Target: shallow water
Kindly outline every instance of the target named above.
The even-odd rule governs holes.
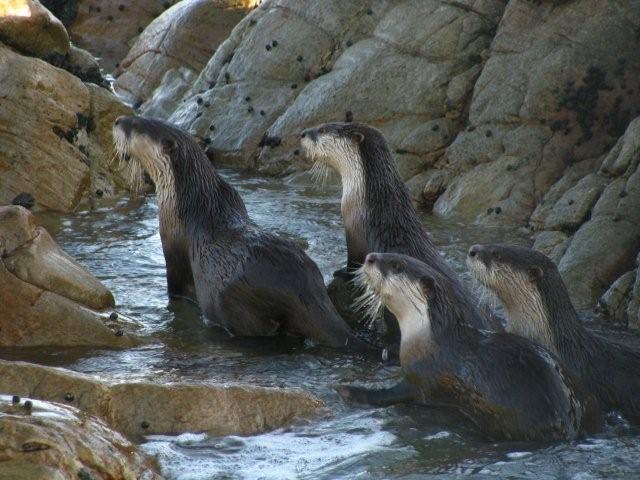
[[[31,360],[115,379],[189,380],[221,382],[247,382],[260,385],[304,387],[323,398],[328,404],[328,413],[284,429],[257,436],[213,438],[198,434],[187,434],[176,437],[149,437],[143,447],[146,452],[157,455],[167,478],[183,480],[232,479],[435,478],[456,478],[462,475],[472,478],[553,479],[619,479],[640,478],[640,435],[618,421],[603,434],[581,441],[550,446],[521,443],[487,443],[456,416],[416,406],[371,409],[353,408],[343,404],[329,386],[341,382],[392,382],[399,374],[398,368],[384,365],[369,358],[278,341],[228,339],[222,332],[204,327],[197,308],[181,302],[168,306],[164,262],[158,230],[157,206],[153,196],[144,199],[101,201],[93,209],[63,216],[41,214],[40,219],[64,249],[82,262],[115,293],[119,310],[143,323],[141,333],[154,339],[150,344],[124,352],[75,350],[69,351],[2,351],[2,357]],[[332,271],[341,266],[346,256],[339,210],[339,189],[334,186],[321,191],[303,178],[291,182],[224,171],[226,178],[239,189],[254,220],[265,228],[286,235],[303,245],[328,280]],[[447,258],[464,273],[463,257],[469,245],[479,242],[500,241],[527,243],[527,239],[508,229],[471,226],[452,221],[446,222],[424,215],[424,221]]]

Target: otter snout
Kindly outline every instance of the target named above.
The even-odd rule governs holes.
[[[135,122],[137,117],[124,116],[120,116],[114,121],[113,128],[114,131],[119,130],[124,134],[126,138],[129,138]]]
[[[318,129],[316,128],[306,128],[308,129],[304,129],[301,133],[301,138],[303,139],[307,139],[315,142],[318,138]]]
[[[370,265],[374,265],[378,258],[377,254],[375,253],[370,253],[366,255],[364,263]]]
[[[477,244],[473,245],[469,248],[467,261],[479,261],[486,265],[488,265],[491,259],[491,253],[488,249],[481,245]]]

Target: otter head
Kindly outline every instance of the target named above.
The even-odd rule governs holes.
[[[525,247],[497,244],[490,245],[474,245],[468,250],[467,264],[475,280],[495,294],[504,306],[507,314],[507,330],[538,342],[553,350],[551,343],[551,319],[544,297],[560,298],[564,296],[568,299],[568,295],[555,265],[548,257],[537,251]]]
[[[364,171],[371,167],[376,167],[370,163],[387,157],[392,161],[387,144],[381,132],[376,129],[364,124],[354,123],[327,123],[316,127],[305,129],[301,135],[301,144],[307,157],[314,161],[314,168],[329,167],[337,171],[341,176],[344,184],[355,177],[362,176]]]
[[[379,312],[383,306],[388,308],[398,320],[401,332],[401,341],[404,342],[413,338],[421,338],[428,340],[431,336],[433,328],[443,328],[443,308],[450,304],[451,293],[447,287],[447,280],[440,274],[422,262],[406,255],[387,253],[371,253],[366,256],[365,261],[356,274],[356,282],[363,286],[365,291],[358,301],[358,306],[367,310],[369,314]]]
[[[116,150],[121,159],[128,163],[129,172],[134,187],[140,189],[144,183],[144,171],[146,171],[154,182],[159,193],[174,188],[176,174],[191,170],[191,159],[203,154],[195,141],[185,132],[162,120],[140,117],[126,117],[122,116],[115,120],[113,127],[113,137]]]

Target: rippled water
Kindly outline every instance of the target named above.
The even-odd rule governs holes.
[[[158,456],[166,477],[179,480],[232,479],[435,478],[456,478],[463,475],[473,478],[551,479],[640,478],[640,436],[619,421],[601,435],[578,442],[550,446],[521,443],[486,443],[472,429],[447,413],[416,406],[364,409],[345,406],[329,386],[341,382],[391,382],[400,375],[397,367],[386,366],[367,358],[323,349],[309,349],[283,341],[229,339],[219,331],[204,327],[196,307],[179,303],[168,306],[163,255],[158,231],[157,206],[154,198],[98,202],[94,209],[63,216],[41,216],[42,221],[65,249],[82,262],[115,293],[119,311],[138,319],[143,325],[142,333],[154,339],[150,344],[124,352],[78,350],[74,351],[5,352],[5,356],[35,360],[109,378],[215,381],[239,381],[270,386],[300,386],[314,392],[327,402],[329,414],[284,429],[257,436],[213,438],[194,433],[173,437],[148,437],[143,450]],[[333,186],[320,191],[303,178],[293,181],[253,177],[231,172],[223,173],[239,189],[253,218],[264,227],[299,241],[320,267],[327,280],[333,270],[340,267],[346,256],[339,210],[339,189]],[[468,246],[476,242],[503,241],[526,243],[525,239],[504,228],[483,228],[442,221],[425,215],[424,219],[435,240],[453,264],[463,273],[463,258]]]

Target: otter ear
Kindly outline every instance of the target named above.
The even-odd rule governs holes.
[[[426,296],[430,296],[433,292],[435,289],[435,282],[433,278],[428,276],[424,276],[420,278],[420,286],[423,292]]]
[[[544,273],[542,269],[541,268],[536,266],[537,267],[531,267],[528,272],[529,278],[532,282],[533,282],[543,277]]]
[[[175,148],[175,141],[171,139],[163,139],[162,142],[162,146],[164,151],[168,153],[171,153]]]
[[[359,144],[363,142],[365,137],[364,136],[363,134],[359,132],[354,132],[356,133],[353,133],[352,137],[354,141],[354,142]]]

